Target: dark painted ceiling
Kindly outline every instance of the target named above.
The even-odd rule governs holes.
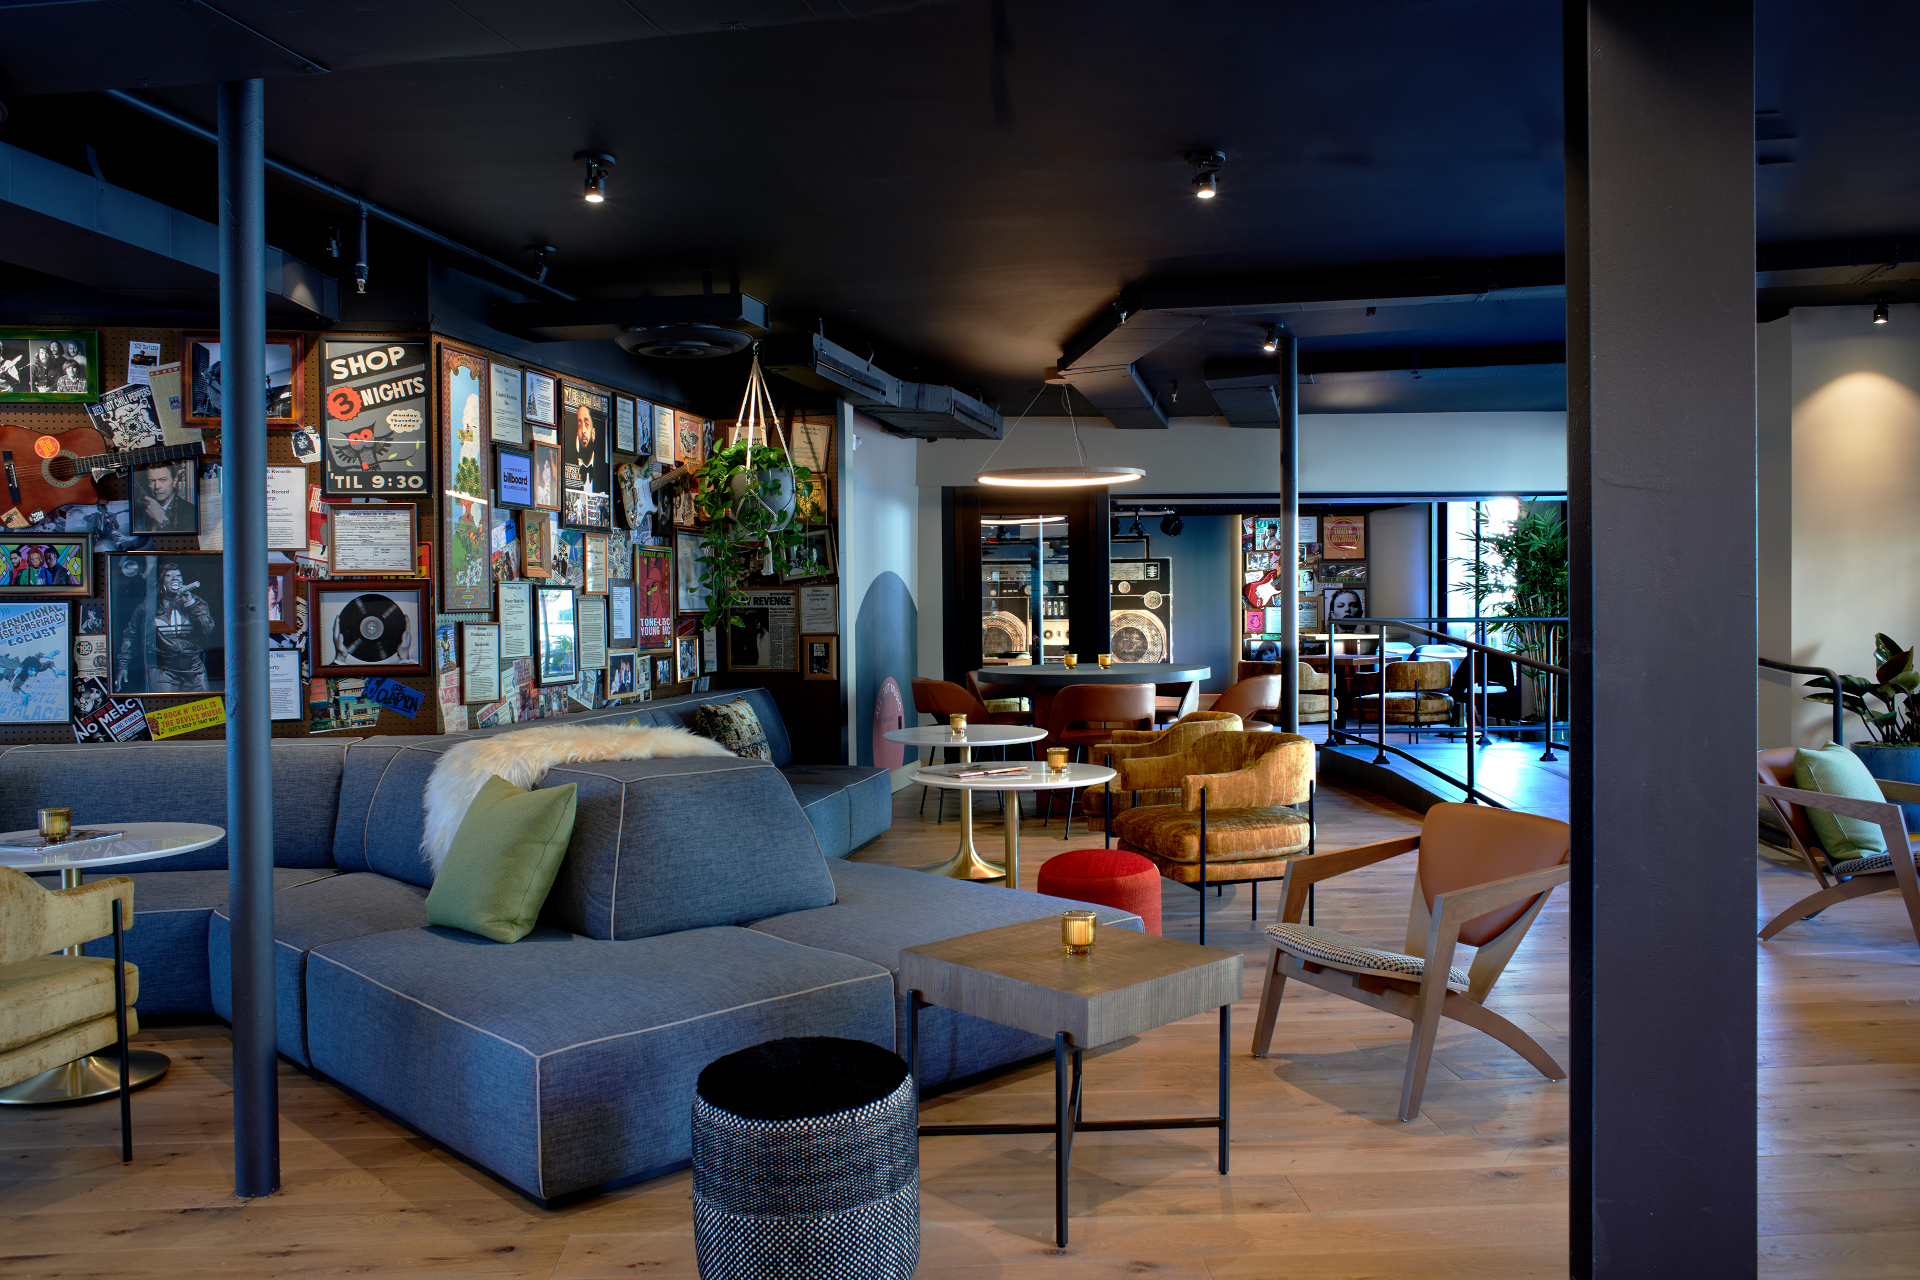
[[[769,303],[779,327],[813,327],[906,378],[946,381],[1016,411],[1072,339],[1130,288],[1285,281],[1392,267],[1558,255],[1562,241],[1558,6],[1531,0],[1359,0],[1341,5],[1115,0],[742,0],[654,5],[644,0],[376,0],[350,5],[278,0],[0,5],[0,139],[85,170],[90,143],[104,178],[204,218],[214,218],[212,150],[92,93],[34,92],[125,87],[211,123],[212,93],[182,77],[268,74],[268,151],[511,263],[530,242],[558,245],[552,282],[582,296],[697,290],[704,267]],[[1920,41],[1920,5],[1761,2],[1757,192],[1762,245],[1907,237],[1920,233],[1920,110],[1907,64]],[[1550,407],[1560,401],[1555,365],[1409,376],[1424,350],[1552,343],[1563,337],[1559,303],[1553,299],[1297,311],[1280,316],[1301,338],[1302,361],[1372,351],[1415,352],[1316,376],[1334,407]],[[1208,412],[1203,360],[1248,351],[1266,317],[1252,312],[1206,323],[1142,362],[1150,382],[1180,385],[1179,414]],[[347,211],[281,179],[270,179],[269,241],[327,268],[326,229]],[[1226,151],[1219,200],[1194,201],[1183,153],[1198,146]],[[579,149],[615,152],[608,203],[580,200]],[[375,229],[375,300],[392,238]]]

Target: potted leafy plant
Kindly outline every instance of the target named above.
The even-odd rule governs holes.
[[[1874,777],[1895,781],[1920,783],[1920,727],[1920,672],[1915,671],[1913,647],[1904,648],[1885,634],[1875,634],[1875,655],[1877,666],[1872,678],[1841,674],[1838,694],[1843,708],[1856,714],[1866,727],[1871,740],[1849,744]],[[1807,696],[1806,700],[1831,706],[1835,695],[1827,676],[1807,680],[1807,686],[1825,691]],[[1920,806],[1903,805],[1910,829],[1920,830]],[[1880,704],[1877,709],[1867,700]]]

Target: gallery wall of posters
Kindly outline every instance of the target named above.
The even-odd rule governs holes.
[[[429,345],[426,341],[397,339],[329,339],[322,342],[323,488],[328,495],[373,496],[424,496],[432,482],[429,436]]]

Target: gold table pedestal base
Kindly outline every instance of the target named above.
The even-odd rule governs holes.
[[[0,1090],[0,1105],[42,1105],[98,1101],[118,1094],[120,1085],[118,1051],[108,1051],[82,1057]],[[153,1084],[165,1075],[172,1062],[165,1054],[150,1050],[137,1049],[130,1052],[129,1077],[131,1088],[138,1089]]]
[[[959,847],[954,857],[944,862],[924,865],[915,869],[928,873],[972,881],[1003,881],[1010,888],[1019,888],[1018,837],[1020,791],[1002,792],[1007,812],[1005,823],[1005,865],[996,865],[981,858],[973,846],[973,790],[962,790],[963,803]]]

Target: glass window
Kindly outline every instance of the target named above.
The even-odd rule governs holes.
[[[1057,662],[1069,647],[1067,536],[1067,517],[1063,514],[1033,515],[986,515],[980,518],[982,590],[982,665]]]

